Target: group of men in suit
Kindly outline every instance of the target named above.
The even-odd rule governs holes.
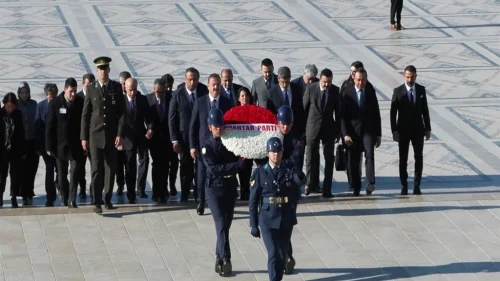
[[[347,155],[347,171],[350,188],[355,196],[359,196],[362,188],[361,177],[361,158],[364,152],[366,176],[366,193],[370,196],[375,190],[375,149],[381,145],[382,126],[379,106],[375,88],[368,80],[368,73],[360,61],[352,63],[350,77],[344,81],[341,88],[332,84],[333,72],[328,69],[323,69],[317,78],[318,69],[313,65],[306,65],[303,76],[290,81],[291,75],[288,67],[281,67],[276,76],[272,61],[266,57],[261,63],[262,76],[254,80],[252,86],[253,99],[259,105],[275,112],[284,104],[292,108],[294,117],[293,134],[302,137],[305,145],[307,183],[305,189],[305,194],[322,191],[323,197],[328,198],[334,197],[331,190],[335,157],[335,142],[345,147]],[[414,194],[421,194],[420,185],[423,166],[423,139],[429,139],[431,128],[425,88],[415,83],[416,75],[416,68],[410,65],[404,71],[405,83],[394,90],[391,108],[391,126],[394,133],[393,138],[399,144],[400,161],[401,195],[408,195],[407,164],[409,141],[413,145],[416,163],[415,167]],[[323,147],[323,154],[325,162],[323,187],[320,187],[320,157],[319,153],[321,143]]]
[[[154,91],[144,97],[137,89],[137,81],[127,72],[120,73],[120,82],[109,80],[111,58],[101,57],[95,60],[98,77],[87,73],[83,78],[82,91],[76,94],[76,82],[72,77],[66,81],[64,90],[59,96],[48,99],[46,143],[47,155],[55,157],[62,200],[65,205],[76,207],[75,200],[77,185],[81,186],[80,197],[85,199],[85,160],[91,161],[92,179],[90,190],[95,212],[100,213],[102,203],[108,209],[113,209],[111,199],[115,177],[117,172],[117,194],[122,195],[126,184],[129,203],[136,203],[137,197],[146,198],[145,185],[150,153],[152,160],[152,201],[166,203],[168,196],[176,196],[175,177],[180,163],[181,202],[187,202],[192,188],[195,201],[199,203],[197,211],[201,216],[204,212],[206,172],[200,145],[211,134],[206,124],[209,111],[215,107],[224,113],[238,103],[238,93],[243,86],[234,83],[231,69],[222,69],[219,82],[208,86],[199,81],[200,73],[193,67],[186,69],[184,80],[173,92],[174,78],[168,74],[154,81]],[[364,151],[366,163],[367,195],[375,190],[374,149],[381,145],[381,118],[375,89],[367,78],[367,73],[361,62],[351,64],[351,74],[340,88],[332,84],[333,72],[325,67],[319,74],[315,64],[306,65],[302,76],[292,80],[290,68],[283,66],[275,75],[272,61],[266,57],[261,63],[262,76],[254,80],[250,91],[254,103],[276,113],[281,106],[288,105],[294,113],[292,134],[302,140],[296,144],[302,148],[297,166],[302,169],[305,154],[307,180],[305,194],[320,191],[320,147],[322,143],[325,162],[322,195],[327,198],[333,197],[331,186],[333,176],[335,143],[340,143],[347,148],[347,170],[350,185],[356,197],[361,193],[361,156]],[[395,89],[391,109],[391,125],[394,140],[400,145],[400,169],[402,194],[408,194],[406,166],[409,144],[413,145],[416,162],[414,194],[419,194],[423,163],[423,139],[430,138],[430,121],[425,88],[415,83],[416,67],[409,66],[404,70],[405,84]],[[70,165],[70,181],[66,180]]]

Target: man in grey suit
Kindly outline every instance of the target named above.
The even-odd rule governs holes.
[[[306,134],[306,169],[307,179],[305,195],[309,195],[312,190],[319,191],[320,158],[319,154],[320,142],[323,144],[323,152],[325,160],[323,190],[323,197],[328,198],[332,198],[331,187],[333,177],[334,159],[334,144],[339,137],[340,129],[340,99],[339,88],[332,84],[333,75],[331,69],[323,69],[320,74],[320,80],[307,86],[304,94],[303,103],[306,117],[307,115]]]
[[[267,108],[267,100],[269,93],[269,89],[273,86],[278,83],[278,77],[273,73],[274,69],[272,60],[266,57],[261,63],[261,71],[263,75],[253,81],[251,89],[252,98],[254,103],[262,107]]]
[[[94,199],[94,213],[102,213],[102,197],[103,187],[106,194],[105,199],[105,209],[114,209],[111,200],[115,175],[117,154],[118,149],[122,148],[122,141],[127,112],[122,88],[120,83],[110,80],[109,77],[111,57],[100,57],[93,60],[97,67],[98,79],[94,84],[88,86],[83,108],[80,137],[82,142],[82,146],[85,151],[90,151],[91,156],[92,184]]]
[[[240,88],[241,90],[242,86],[242,85],[237,84],[233,83],[233,73],[231,69],[223,69],[221,72],[221,94],[224,95],[231,100],[231,102],[232,106],[236,106],[239,98],[237,95]]]

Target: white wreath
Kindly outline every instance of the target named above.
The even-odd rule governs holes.
[[[236,155],[248,159],[262,159],[267,157],[266,146],[267,140],[272,137],[279,137],[283,142],[283,136],[278,130],[274,131],[249,131],[235,130],[226,127],[221,138],[222,142],[227,149],[232,152]]]

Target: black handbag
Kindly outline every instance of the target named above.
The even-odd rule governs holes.
[[[335,167],[336,171],[344,171],[346,170],[347,156],[347,151],[342,143],[339,143],[336,148],[335,159]]]

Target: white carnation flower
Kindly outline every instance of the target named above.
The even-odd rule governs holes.
[[[261,131],[253,130],[255,131],[236,130],[226,127],[223,134],[221,138],[222,142],[227,149],[232,152],[236,155],[243,157],[247,159],[262,159],[267,157],[266,146],[267,140],[272,137],[279,137],[283,142],[283,136],[278,130],[272,131]]]

